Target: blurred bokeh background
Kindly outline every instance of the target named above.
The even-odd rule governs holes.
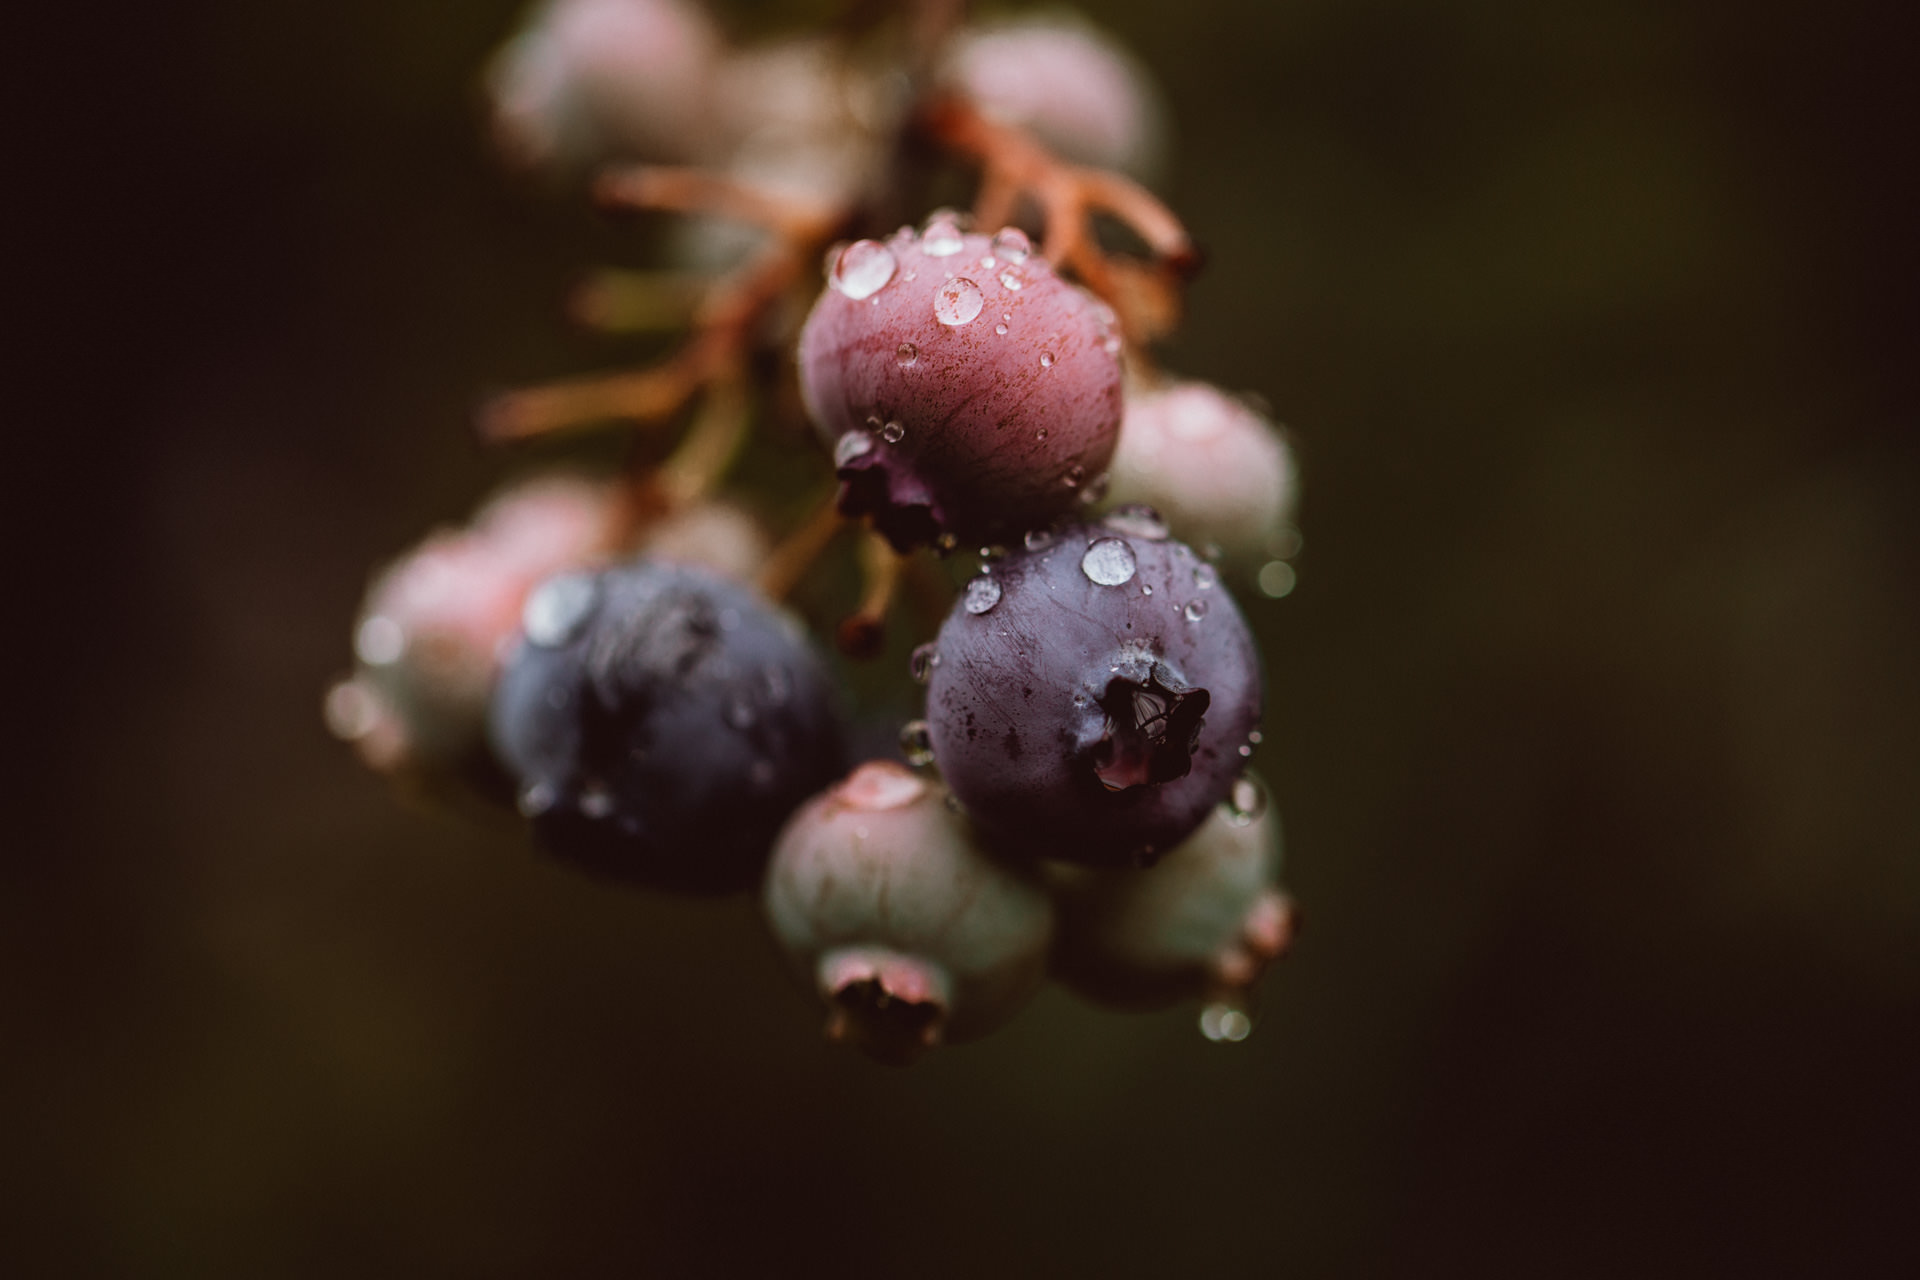
[[[1900,6],[1376,0],[1101,4],[1096,11],[1159,75],[1178,129],[1166,192],[1211,253],[1170,365],[1266,397],[1294,431],[1306,476],[1298,589],[1252,606],[1273,684],[1264,762],[1281,802],[1307,934],[1265,986],[1251,1040],[1209,1045],[1188,1011],[1117,1017],[1051,992],[1000,1036],[895,1073],[826,1046],[745,903],[694,903],[606,890],[531,858],[514,834],[403,803],[322,731],[319,696],[349,660],[349,623],[371,567],[470,506],[510,465],[470,443],[481,391],[630,358],[631,348],[570,329],[560,303],[583,268],[643,255],[576,204],[505,180],[481,141],[475,75],[515,18],[516,0],[185,0],[40,13],[18,28],[13,192],[46,218],[12,243],[28,403],[13,425],[16,535],[18,828],[0,906],[1,1237],[10,1274],[244,1276],[702,1274],[1872,1275],[1913,1260],[1920,1073],[1920,560],[1911,169],[1911,34]],[[722,11],[743,36],[817,20],[825,4],[729,2]]]

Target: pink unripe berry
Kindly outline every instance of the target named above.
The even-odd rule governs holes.
[[[1127,1007],[1159,1007],[1188,998],[1240,1002],[1268,964],[1286,948],[1293,933],[1293,910],[1277,887],[1281,853],[1280,823],[1267,804],[1264,787],[1251,777],[1243,777],[1232,794],[1195,833],[1149,869],[1097,871],[1063,866],[1053,868],[1060,924],[1053,959],[1054,975],[1080,994],[1102,1003]]]
[[[507,647],[518,633],[523,605],[530,590],[548,575],[586,562],[604,553],[615,526],[615,491],[610,485],[577,477],[544,476],[508,487],[487,502],[466,529],[439,531],[380,573],[370,588],[354,633],[356,673],[329,692],[326,709],[329,727],[355,745],[369,765],[384,772],[451,768],[481,746],[488,703]]]
[[[1212,544],[1239,561],[1273,556],[1272,542],[1292,518],[1297,495],[1297,471],[1287,442],[1266,418],[1244,401],[1201,381],[1184,381],[1153,389],[1129,388],[1120,439],[1111,467],[1109,497],[1117,504],[1147,504],[1160,512],[1176,535],[1194,545]]]
[[[700,151],[710,127],[711,80],[722,42],[706,11],[683,0],[550,0],[530,13],[522,29],[496,55],[487,75],[497,141],[511,160],[531,168],[563,168],[621,157],[662,160],[692,158]]]
[[[971,1040],[1003,1024],[1027,1002],[1042,980],[1053,921],[1049,898],[1031,877],[983,853],[966,819],[947,805],[945,788],[891,762],[867,762],[795,813],[776,843],[765,887],[765,907],[775,937],[830,1009],[829,1036],[854,1043],[879,1060],[904,1064],[938,1043]]]
[[[844,513],[871,516],[877,528],[900,549],[950,536],[968,543],[1006,542],[1076,506],[1110,461],[1121,410],[1120,341],[1109,309],[1060,278],[1016,229],[989,236],[963,233],[950,215],[934,215],[921,235],[905,227],[884,243],[864,239],[844,248],[830,261],[829,282],[801,332],[799,355],[802,394],[814,423],[834,454]]]
[[[1136,58],[1107,33],[1074,16],[1054,14],[983,25],[962,32],[952,44],[944,70],[945,79],[975,101],[988,115],[1024,127],[1067,160],[1150,178],[1160,169],[1165,114],[1150,76]]]

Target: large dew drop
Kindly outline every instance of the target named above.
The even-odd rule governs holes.
[[[1101,538],[1092,543],[1082,558],[1081,568],[1087,578],[1099,585],[1118,586],[1130,581],[1136,572],[1137,560],[1131,545],[1122,538]]]
[[[990,611],[1000,602],[1003,592],[1000,583],[990,575],[982,575],[971,580],[967,585],[964,604],[965,611],[971,615],[981,615]]]
[[[992,239],[992,249],[998,257],[1008,262],[1017,264],[1025,261],[1032,251],[1031,241],[1023,231],[1014,227],[1003,227]]]
[[[950,326],[964,325],[977,317],[982,310],[984,302],[981,290],[971,279],[958,277],[941,285],[935,297],[934,313],[940,323]]]
[[[528,640],[535,645],[550,648],[567,643],[577,632],[593,608],[597,592],[594,577],[584,574],[565,574],[545,581],[528,598],[523,609],[522,628]]]
[[[932,257],[946,257],[960,252],[965,245],[959,226],[949,218],[936,215],[926,228],[921,241],[922,251]]]
[[[890,249],[876,241],[862,239],[851,244],[839,255],[830,278],[831,287],[853,300],[863,300],[875,294],[893,278],[898,263]]]

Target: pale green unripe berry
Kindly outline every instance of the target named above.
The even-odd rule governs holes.
[[[829,1007],[828,1036],[854,1044],[881,1061],[904,1065],[935,1045],[974,1039],[1005,1023],[1028,1001],[1043,979],[1053,915],[1046,893],[1028,873],[990,857],[977,843],[970,823],[946,803],[946,788],[891,762],[871,761],[799,809],[778,839],[765,885],[765,908],[773,933],[802,976]]]
[[[1280,823],[1264,800],[1264,789],[1249,776],[1236,784],[1235,793],[1190,837],[1147,870],[1051,869],[1060,916],[1054,959],[1054,976],[1086,998],[1120,1007],[1153,1008],[1195,998],[1239,1004],[1266,967],[1289,944],[1295,924],[1291,904],[1277,887],[1281,853]]]

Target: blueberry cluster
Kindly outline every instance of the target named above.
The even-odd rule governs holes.
[[[509,160],[566,184],[586,176],[605,207],[681,218],[668,270],[597,272],[574,298],[578,318],[607,331],[685,327],[685,345],[659,365],[508,393],[483,407],[481,433],[500,445],[587,426],[679,434],[671,449],[637,448],[618,474],[547,474],[511,483],[466,527],[441,531],[376,577],[354,634],[357,668],[327,695],[328,723],[378,771],[438,791],[501,801],[556,861],[612,882],[677,893],[761,892],[772,934],[828,1010],[828,1034],[891,1064],[988,1033],[1012,1017],[1049,975],[1091,1000],[1128,1009],[1199,1000],[1210,1039],[1244,1038],[1250,988],[1290,940],[1294,912],[1279,886],[1280,830],[1264,784],[1248,771],[1264,712],[1260,652],[1231,584],[1282,596],[1293,584],[1295,470],[1287,443],[1256,404],[1157,370],[1150,347],[1173,327],[1196,255],[1180,222],[1142,185],[1165,144],[1159,104],[1135,61],[1084,21],[1060,18],[965,26],[949,4],[857,5],[835,35],[738,48],[689,0],[547,0],[488,69],[495,134]],[[881,651],[905,627],[926,711],[901,729],[899,757],[861,759],[854,725],[887,699],[847,664]],[[931,157],[979,174],[975,203],[889,230],[883,213],[921,200]],[[779,465],[782,417],[819,445],[813,468]],[[1128,226],[1145,253],[1118,254],[1093,233],[1096,215]],[[978,547],[978,573],[959,576],[954,551]]]

